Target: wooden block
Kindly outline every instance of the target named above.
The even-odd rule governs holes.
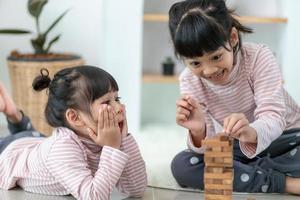
[[[223,195],[223,190],[213,189],[205,189],[205,192],[203,193],[208,194],[212,194]]]
[[[215,179],[204,179],[204,184],[208,184],[206,183],[210,184],[214,184]]]
[[[205,180],[206,178],[217,179],[232,179],[233,175],[233,173],[231,172],[226,172],[222,173],[205,173],[204,176]]]
[[[216,140],[204,139],[206,140],[202,140],[201,145],[207,147],[230,147],[230,142],[228,141],[220,141]]]
[[[232,195],[232,185],[230,189],[227,189],[223,190],[223,195]]]
[[[220,134],[219,133],[218,137],[220,141],[229,141],[230,139],[230,137],[226,135]]]
[[[210,157],[226,157],[231,158],[233,157],[232,152],[205,152],[205,155],[203,156]]]
[[[205,162],[205,166],[208,167],[220,167],[229,168],[233,166],[232,164],[224,163],[220,163],[208,162],[210,163]]]
[[[205,172],[212,173],[223,173],[224,172],[224,168],[222,167],[205,167]]]
[[[229,196],[223,195],[209,194],[205,194],[205,199],[208,200],[232,200],[232,195],[227,195]]]
[[[216,147],[212,147],[212,151],[215,152],[222,152],[222,147],[220,146]]]
[[[232,152],[233,151],[233,147],[231,146],[227,146],[229,147],[222,147],[222,152]]]
[[[222,184],[232,185],[233,184],[233,180],[231,179],[223,179],[222,182]],[[213,181],[212,180],[212,182],[213,182]]]
[[[210,189],[223,190],[232,190],[232,185],[215,184],[205,184],[204,188],[206,189]]]
[[[224,163],[224,158],[223,157],[217,158],[219,157],[215,158],[214,157],[214,162],[217,163]]]
[[[214,179],[206,178],[208,179],[204,179],[204,184],[223,184],[223,180],[221,179]]]
[[[231,164],[233,163],[233,158],[225,158],[223,159],[224,163]]]

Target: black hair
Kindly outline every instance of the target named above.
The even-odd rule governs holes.
[[[229,41],[232,28],[235,27],[238,32],[239,42],[236,47],[232,47],[235,54],[241,47],[242,43],[240,33],[252,33],[252,29],[244,26],[236,19],[232,16],[234,15],[233,11],[227,8],[224,0],[187,0],[179,2],[172,5],[169,11],[169,28],[175,51],[175,54],[180,57],[191,58],[201,56],[205,53],[213,52],[214,51],[221,47],[230,50],[226,45]]]
[[[72,108],[90,114],[91,104],[97,99],[111,91],[119,91],[118,85],[114,78],[107,72],[97,67],[84,65],[85,66],[78,66],[64,69],[58,72],[54,75],[53,80],[50,79],[48,70],[44,68],[40,70],[40,75],[35,78],[32,84],[34,90],[40,91],[48,87],[48,101],[46,105],[45,112],[46,120],[51,126],[56,127],[64,126],[70,128],[66,120],[65,115],[68,108]]]

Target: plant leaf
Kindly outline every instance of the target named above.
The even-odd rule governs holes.
[[[40,15],[44,6],[45,6],[46,3],[47,5],[48,0],[28,0],[28,10],[30,14],[34,17],[38,18]]]
[[[31,33],[31,31],[18,29],[0,29],[0,34],[26,34]]]
[[[46,53],[48,53],[50,48],[51,48],[52,45],[58,41],[61,35],[58,35],[50,41],[46,50]]]
[[[32,45],[35,51],[35,54],[44,54],[45,52],[44,47],[46,40],[46,39],[45,35],[42,34],[40,35],[36,38],[31,40]]]
[[[47,35],[55,26],[67,13],[69,10],[70,9],[67,10],[58,17],[47,30],[44,34]]]

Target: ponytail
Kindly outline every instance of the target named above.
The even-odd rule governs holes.
[[[32,86],[35,91],[41,91],[46,88],[48,88],[51,82],[51,80],[49,76],[49,72],[46,68],[42,68],[40,71],[40,75],[37,76],[33,81]]]

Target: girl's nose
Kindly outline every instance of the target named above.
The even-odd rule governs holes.
[[[218,71],[218,68],[209,66],[203,69],[203,75],[207,77],[208,76],[210,76],[214,74]]]

